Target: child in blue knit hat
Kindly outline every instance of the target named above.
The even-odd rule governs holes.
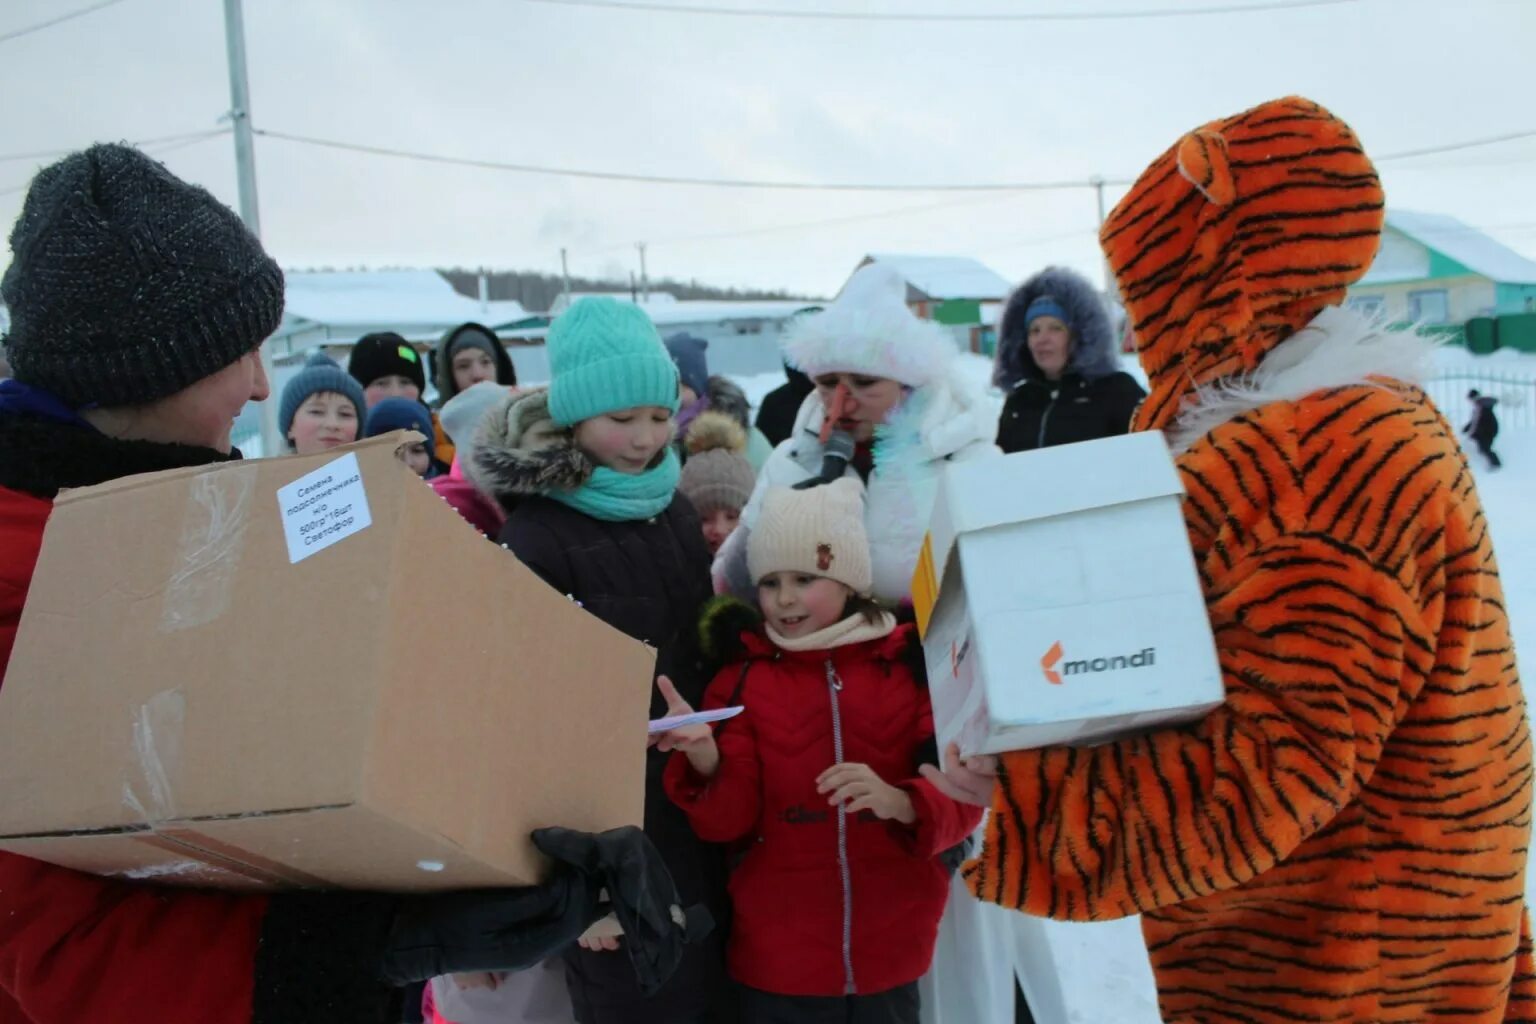
[[[697,651],[694,625],[711,592],[710,557],[694,507],[677,490],[681,468],[673,444],[673,417],[679,405],[679,374],[650,319],[636,306],[605,298],[581,299],[552,324],[546,343],[552,378],[548,389],[505,399],[485,417],[473,456],[473,480],[510,510],[499,541],[545,581],[612,626],[657,649],[656,672],[670,678],[680,693],[697,702],[707,681]],[[726,988],[721,935],[689,945],[676,975],[655,997],[642,997],[619,939],[600,939],[568,956],[567,977],[578,1021],[589,1024],[650,1020],[686,1024],[710,1020]],[[719,850],[697,839],[682,811],[668,801],[661,783],[667,755],[652,750],[647,764],[645,831],[659,848],[687,905],[705,905],[717,921],[725,921],[724,862]],[[653,690],[652,718],[664,715],[665,705]]]
[[[382,399],[369,411],[363,436],[371,438],[396,430],[412,430],[421,434],[425,440],[402,446],[396,455],[416,474],[427,480],[433,479],[446,470],[435,457],[434,429],[430,410],[419,401],[401,397]]]
[[[307,360],[305,367],[286,383],[279,402],[279,430],[293,452],[302,455],[316,454],[357,441],[365,418],[366,402],[362,387],[332,359],[320,349]]]

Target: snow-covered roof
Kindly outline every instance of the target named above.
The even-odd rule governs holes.
[[[720,322],[730,320],[773,320],[784,319],[809,309],[819,309],[822,303],[797,300],[684,300],[665,307],[645,309],[658,328],[695,323]]]
[[[1517,253],[1478,230],[1450,216],[1395,209],[1389,209],[1386,215],[1387,226],[1465,266],[1475,273],[1498,283],[1519,284],[1536,284],[1536,262]]]
[[[975,259],[967,257],[901,254],[869,254],[860,265],[875,262],[892,267],[914,288],[933,300],[963,299],[978,300],[1003,300],[1011,290],[1010,282]]]
[[[503,323],[527,315],[519,303],[507,301],[490,302],[486,311],[477,300],[460,294],[439,273],[429,270],[401,270],[397,271],[287,272],[285,318],[326,325],[384,329],[412,326],[440,326],[445,330],[462,322],[492,320]]]
[[[669,306],[678,302],[677,298],[669,292],[652,291],[642,300],[629,291],[615,292],[573,292],[568,297],[564,294],[559,295],[551,305],[550,313],[557,315],[580,299],[590,297],[607,297],[626,303],[631,303],[645,309],[649,312],[659,307]]]

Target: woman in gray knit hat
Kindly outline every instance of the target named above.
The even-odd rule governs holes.
[[[234,418],[246,403],[269,397],[258,348],[279,323],[283,307],[283,273],[229,208],[130,147],[100,144],[45,168],[33,181],[10,240],[14,258],[0,285],[12,322],[4,340],[16,377],[0,382],[0,674],[9,659],[53,502],[59,491],[158,470],[208,465],[239,457],[229,441]],[[670,879],[637,829],[617,838],[538,833],[534,840],[566,867],[541,889],[411,897],[369,892],[249,894],[151,886],[115,877],[98,877],[0,851],[0,1021],[45,1024],[69,1021],[155,1021],[159,1024],[380,1024],[402,1020],[400,985],[452,971],[526,967],[571,944],[597,916],[600,885],[588,864],[613,861],[613,847],[656,867],[644,880],[665,890]]]

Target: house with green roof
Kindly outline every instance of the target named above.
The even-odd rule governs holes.
[[[1536,263],[1451,216],[1389,209],[1379,254],[1368,272],[1349,292],[1347,304],[1368,313],[1379,314],[1394,323],[1419,323],[1459,335],[1469,320],[1519,318],[1519,314],[1536,314]]]

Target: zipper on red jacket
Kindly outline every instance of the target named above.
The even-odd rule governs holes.
[[[842,951],[845,974],[845,994],[856,994],[852,952],[852,925],[853,899],[851,883],[851,872],[848,854],[847,815],[844,806],[840,804],[837,809],[838,857],[843,899],[843,920]],[[840,699],[843,683],[836,673],[832,660],[827,658],[825,665],[832,715],[835,765],[844,763],[844,744],[841,724]]]

